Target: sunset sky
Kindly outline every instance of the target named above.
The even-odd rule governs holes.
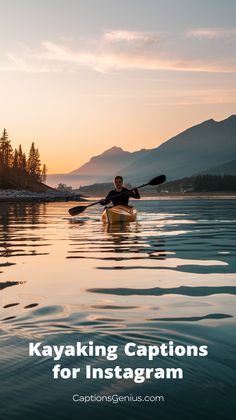
[[[50,173],[72,171],[94,156],[115,145],[130,151],[157,146],[182,130],[207,119],[223,120],[236,112],[236,0],[29,0],[0,0],[0,94],[1,100],[0,131],[6,128],[14,147],[21,143],[26,152],[34,140],[40,151],[42,161],[46,163]]]

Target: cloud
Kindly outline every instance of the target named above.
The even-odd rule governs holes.
[[[236,59],[232,56],[222,58],[221,53],[217,58],[214,51],[204,55],[205,51],[194,50],[184,43],[183,39],[175,37],[171,34],[161,33],[141,32],[117,30],[115,31],[106,31],[101,36],[96,39],[88,39],[79,44],[74,45],[73,41],[64,40],[59,43],[51,41],[42,41],[40,45],[35,48],[31,48],[20,46],[18,51],[9,53],[7,66],[0,66],[0,71],[6,69],[13,71],[32,72],[65,72],[77,71],[82,67],[105,73],[126,70],[147,70],[154,71],[163,70],[187,72],[236,72]],[[216,36],[214,31],[199,29],[188,31],[188,37],[212,37]]]
[[[60,61],[69,64],[69,63],[80,66],[86,66],[94,69],[98,71],[105,72],[121,70],[163,70],[182,71],[205,72],[236,72],[236,63],[232,64],[222,63],[215,60],[197,58],[186,56],[182,53],[182,57],[170,52],[163,52],[161,48],[156,48],[149,50],[145,48],[122,48],[118,50],[110,48],[105,49],[100,47],[96,50],[84,51],[73,49],[51,42],[43,42],[42,45],[48,58],[55,61]]]
[[[223,39],[227,40],[232,39],[236,37],[236,29],[234,28],[230,29],[220,28],[195,28],[197,29],[192,29],[187,32],[187,36],[195,38],[204,39]]]
[[[136,43],[136,42],[140,43],[144,43],[153,44],[159,41],[161,37],[158,34],[147,32],[127,31],[121,30],[118,30],[114,31],[110,31],[106,32],[103,36],[104,39],[110,42],[123,42]]]

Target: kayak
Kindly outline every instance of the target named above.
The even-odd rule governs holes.
[[[121,205],[117,205],[117,206],[105,208],[102,214],[102,221],[106,223],[113,224],[131,222],[135,221],[137,216],[137,210],[134,208],[129,206]]]
[[[117,205],[117,206],[105,208],[102,214],[102,221],[106,223],[112,224],[121,223],[132,222],[136,220],[137,214],[137,210],[134,208],[130,206],[121,205]]]

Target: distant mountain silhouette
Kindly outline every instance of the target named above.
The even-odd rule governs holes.
[[[218,122],[211,119],[200,124],[192,127],[172,138],[158,147],[150,151],[146,156],[125,168],[123,174],[130,179],[145,180],[147,177],[154,176],[158,173],[166,173],[168,180],[171,180],[189,176],[199,173],[214,167],[222,165],[236,158],[236,116],[234,115],[222,121]]]
[[[114,175],[118,173],[124,175],[126,181],[133,183],[141,183],[161,173],[165,173],[169,181],[202,173],[222,174],[235,174],[236,150],[236,115],[233,115],[222,121],[217,122],[212,119],[205,121],[184,131],[170,139],[156,148],[148,150],[143,149],[133,153],[122,150],[120,147],[112,147],[100,155],[91,158],[89,162],[69,174],[48,176],[50,183],[53,178],[61,176],[60,182],[67,182],[74,186],[83,185],[89,183],[110,181]]]
[[[142,149],[142,150],[133,153],[126,151],[119,147],[114,146],[101,154],[97,156],[93,157],[89,161],[79,168],[71,172],[70,175],[95,176],[101,177],[105,179],[113,177],[115,175],[124,167],[131,164],[137,160],[146,156],[149,152],[149,150]]]
[[[127,167],[126,166],[149,153],[149,150],[142,149],[142,150],[133,153],[126,151],[119,147],[114,146],[114,147],[108,149],[101,154],[97,156],[92,157],[89,162],[86,163],[77,169],[67,174],[50,174],[46,177],[51,185],[57,186],[59,182],[65,183],[72,186],[77,188],[81,185],[92,184],[96,182],[100,182],[109,181],[116,175],[122,173],[123,167]]]
[[[221,175],[229,174],[232,175],[236,175],[236,159],[226,163],[219,166],[209,168],[201,173],[202,174]]]

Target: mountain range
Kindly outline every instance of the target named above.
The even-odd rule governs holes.
[[[215,174],[219,175],[228,174],[236,174],[236,115],[233,115],[228,118],[218,122],[212,119],[205,121],[186,130],[177,135],[153,149],[143,149],[132,153],[123,150],[119,147],[112,147],[101,154],[93,157],[86,163],[68,174],[48,175],[48,182],[55,185],[55,181],[62,182],[78,187],[87,183],[102,182],[110,181],[115,174],[122,174],[127,182],[136,184],[144,182],[157,175],[162,173],[166,174],[168,180],[173,180],[198,174]]]

